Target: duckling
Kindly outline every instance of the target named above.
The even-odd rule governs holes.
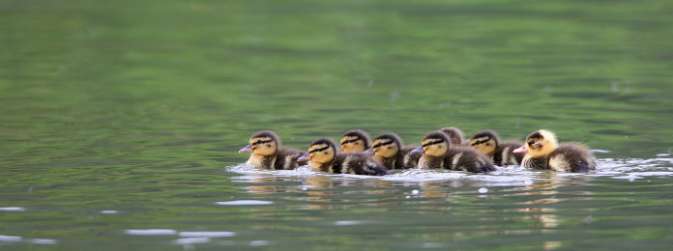
[[[463,132],[459,128],[453,127],[445,127],[440,129],[440,131],[441,131],[448,135],[450,139],[452,144],[462,145],[466,143],[465,140]]]
[[[519,165],[523,158],[523,154],[519,153],[512,153],[515,149],[520,148],[522,144],[514,141],[502,143],[496,132],[491,130],[486,130],[479,132],[469,138],[469,144],[478,151],[485,155],[490,157],[496,165],[500,166],[511,165]]]
[[[258,169],[285,170],[295,169],[298,165],[298,159],[302,154],[302,152],[294,149],[282,147],[280,139],[277,134],[271,131],[265,130],[254,133],[249,140],[249,144],[239,150],[239,154],[245,152],[250,153],[250,156],[246,163]]]
[[[359,153],[364,152],[370,149],[371,143],[371,139],[369,135],[366,131],[359,129],[353,129],[345,132],[340,140],[340,152],[346,154]]]
[[[380,164],[389,170],[394,169],[406,169],[415,167],[421,155],[420,153],[410,153],[416,148],[413,146],[404,147],[399,136],[393,133],[389,133],[378,136],[374,139],[372,144],[373,158],[375,160]]]
[[[415,151],[422,152],[422,156],[419,161],[418,167],[422,169],[440,169],[438,168],[460,171],[466,171],[476,173],[490,172],[495,170],[493,164],[489,158],[470,147],[459,145],[452,145],[449,136],[441,131],[437,131],[427,134],[422,140],[422,146],[418,147]]]
[[[304,154],[303,158],[306,158],[310,167],[315,171],[334,173],[346,173],[362,175],[374,175],[378,176],[387,174],[385,168],[381,166],[370,158],[367,154],[360,153],[350,154],[342,154],[338,153],[338,149],[334,143],[328,139],[323,138],[317,140],[310,144],[307,154]]]
[[[548,130],[541,129],[529,134],[526,138],[525,144],[514,151],[516,153],[524,153],[525,155],[522,162],[522,166],[535,169],[546,169],[558,171],[579,172],[585,172],[596,169],[595,159],[593,155],[586,146],[579,144],[563,144],[559,145],[556,135]]]

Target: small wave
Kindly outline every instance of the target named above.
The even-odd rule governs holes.
[[[334,222],[334,225],[337,226],[351,226],[360,225],[366,222],[355,220],[340,220],[342,221],[338,221]]]
[[[274,203],[270,201],[254,200],[235,200],[233,201],[215,202],[216,205],[227,206],[253,206],[270,205]]]
[[[54,239],[40,238],[32,238],[26,239],[20,236],[2,235],[0,235],[0,243],[11,243],[26,242],[38,245],[53,245],[58,243],[58,241]]]
[[[58,241],[53,239],[40,238],[36,238],[34,239],[30,239],[30,243],[38,245],[54,245],[58,243]]]
[[[22,207],[0,207],[0,211],[5,212],[21,212],[26,211],[26,209]]]
[[[250,241],[249,244],[250,246],[255,247],[266,246],[270,244],[270,242],[266,240],[252,240],[254,241]]]
[[[178,231],[171,229],[129,229],[125,231],[127,235],[144,236],[161,236],[176,235]]]
[[[117,214],[120,212],[116,210],[101,210],[100,213],[101,214],[108,215],[112,215]]]
[[[20,236],[16,236],[4,235],[0,235],[0,243],[3,242],[20,242],[24,239]]]
[[[232,237],[236,235],[236,233],[227,231],[197,231],[193,232],[187,231],[183,231],[185,232],[180,232],[179,235],[181,237],[202,237],[213,238],[228,237]]]
[[[191,237],[187,238],[180,238],[174,241],[175,244],[180,245],[185,245],[202,244],[210,242],[210,238],[204,237]]]

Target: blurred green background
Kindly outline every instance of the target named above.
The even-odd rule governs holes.
[[[365,128],[373,134],[394,131],[413,144],[426,132],[445,126],[458,126],[470,134],[485,128],[496,129],[503,137],[520,139],[533,130],[544,127],[556,131],[562,141],[580,141],[611,152],[599,156],[615,158],[649,157],[673,151],[673,0],[611,1],[458,0],[436,1],[361,0],[317,1],[174,1],[0,0],[0,203],[7,205],[24,205],[64,214],[58,221],[43,226],[69,226],[58,230],[48,227],[36,232],[32,216],[1,215],[0,234],[29,232],[67,239],[65,232],[80,234],[90,242],[92,222],[76,223],[80,215],[112,205],[123,208],[143,208],[159,219],[166,219],[160,212],[180,210],[187,203],[171,200],[185,193],[220,195],[240,189],[221,174],[222,168],[245,161],[236,151],[255,130],[266,129],[276,130],[288,145],[301,149],[319,136],[337,137],[349,128]],[[143,204],[149,191],[153,191],[154,206]],[[80,211],[68,211],[71,206],[80,207]],[[128,218],[129,223],[143,218]]]

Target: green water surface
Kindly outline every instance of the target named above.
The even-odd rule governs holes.
[[[308,1],[176,1],[0,0],[0,207],[19,207],[23,210],[0,210],[0,250],[181,250],[185,249],[236,250],[417,250],[671,250],[673,238],[673,84],[673,1],[574,1],[440,0],[422,1],[374,0]],[[426,132],[445,126],[458,126],[469,134],[484,128],[496,129],[503,137],[519,139],[538,127],[556,131],[562,141],[579,141],[610,152],[597,154],[600,159],[633,160],[627,167],[655,173],[634,179],[594,176],[561,176],[545,173],[531,175],[533,183],[522,185],[497,185],[459,180],[424,182],[316,176],[241,175],[226,170],[246,160],[237,151],[255,130],[272,129],[281,135],[285,144],[301,149],[318,136],[336,137],[349,128],[365,128],[373,134],[394,131],[413,144]],[[236,234],[185,244],[178,235],[140,236],[126,234],[127,229],[159,229],[182,231],[230,231]],[[263,200],[272,205],[246,206],[217,206],[216,201]],[[41,244],[36,238],[52,240]],[[23,237],[18,242],[7,236]]]

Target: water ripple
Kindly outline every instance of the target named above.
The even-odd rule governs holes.
[[[390,174],[385,176],[368,176],[345,174],[331,174],[316,172],[305,166],[292,170],[259,170],[245,164],[229,167],[229,171],[244,175],[234,178],[238,180],[255,181],[261,176],[301,177],[322,176],[352,179],[376,179],[395,182],[421,182],[444,181],[467,181],[489,186],[528,186],[541,179],[546,179],[545,174],[550,172],[527,169],[519,166],[498,167],[496,171],[486,174],[475,174],[463,172],[440,170],[421,170],[415,169],[400,171],[394,171]],[[606,158],[597,160],[598,165],[597,170],[586,174],[580,173],[554,173],[561,177],[587,176],[592,177],[609,177],[620,180],[633,180],[648,177],[664,177],[673,176],[673,158],[666,154],[659,154],[656,158],[646,159],[631,158],[623,159],[616,159]],[[261,205],[256,202],[242,201],[234,201],[230,202],[217,202],[218,205]]]
[[[270,205],[274,203],[270,201],[254,200],[233,200],[235,201],[215,202],[216,205],[229,206],[251,206]]]
[[[126,229],[126,234],[130,235],[143,236],[159,236],[176,235],[178,231],[171,229],[128,229],[127,231]]]

